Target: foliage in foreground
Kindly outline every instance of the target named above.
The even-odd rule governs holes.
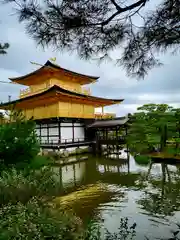
[[[82,239],[83,232],[81,228],[81,223],[80,219],[79,219],[69,212],[66,213],[56,207],[45,205],[41,202],[35,199],[31,199],[30,201],[25,204],[19,202],[15,205],[9,205],[3,206],[0,210],[0,239],[7,240],[13,239],[22,240],[26,239],[29,240],[35,239],[39,240],[48,239],[60,239],[69,240]]]
[[[25,120],[25,119],[21,112],[18,112],[12,111],[10,117],[10,122],[6,123],[0,124],[0,164],[1,168],[8,167],[12,167],[14,166],[23,168],[29,164],[30,164],[32,160],[36,157],[39,151],[39,145],[36,134],[35,133],[35,122],[31,120]]]
[[[58,178],[56,178],[52,170],[48,167],[45,167],[38,170],[25,171],[14,169],[8,169],[8,171],[2,171],[0,179],[0,239],[5,240],[16,239],[20,240],[21,239],[35,239],[39,240],[46,239],[67,239],[71,240],[79,239],[84,233],[82,228],[81,230],[81,222],[75,215],[70,212],[65,212],[60,208],[55,206],[51,201],[54,195],[59,193],[59,187]]]
[[[8,171],[4,171],[1,173],[0,182],[0,205],[10,203],[16,204],[18,202],[25,203],[29,201],[33,196],[46,199],[47,198],[51,198],[59,192],[59,184],[57,179],[51,168],[47,167],[44,167],[39,170],[33,171],[27,173],[26,171],[17,171],[16,169],[12,169]]]

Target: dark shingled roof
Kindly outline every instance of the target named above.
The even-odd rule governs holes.
[[[109,120],[97,120],[93,123],[88,126],[88,128],[109,127],[114,127],[126,124],[129,119],[128,117],[120,117],[122,118],[117,118]]]

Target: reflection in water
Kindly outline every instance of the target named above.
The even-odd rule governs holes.
[[[164,163],[155,163],[145,166],[141,166],[137,164],[131,155],[128,160],[121,159],[91,158],[86,161],[71,164],[61,167],[53,167],[61,184],[61,195],[54,200],[60,204],[72,209],[86,222],[89,218],[93,218],[107,227],[109,231],[116,231],[119,226],[120,217],[129,217],[129,224],[137,223],[137,234],[136,239],[144,239],[145,234],[150,239],[154,239],[157,237],[171,237],[171,231],[173,228],[176,230],[174,223],[180,221],[180,168],[176,165],[168,165]]]

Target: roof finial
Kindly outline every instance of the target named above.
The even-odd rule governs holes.
[[[52,58],[48,59],[53,62],[56,62],[56,57]]]

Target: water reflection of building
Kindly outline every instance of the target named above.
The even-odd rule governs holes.
[[[56,198],[56,202],[66,205],[73,208],[78,214],[86,216],[90,214],[94,214],[96,208],[96,217],[99,207],[103,204],[108,203],[114,201],[111,199],[119,199],[124,197],[124,193],[118,189],[118,192],[115,186],[119,186],[121,184],[126,186],[130,185],[137,180],[137,174],[133,173],[130,177],[128,168],[129,169],[127,161],[118,161],[99,159],[88,159],[87,161],[81,162],[59,167],[55,167],[55,171],[58,175],[62,189],[62,196]],[[114,186],[112,189],[112,185]]]
[[[80,217],[96,217],[105,220],[105,223],[109,230],[114,230],[113,226],[118,227],[119,221],[121,217],[128,217],[132,220],[136,219],[138,224],[137,229],[138,233],[147,233],[148,229],[155,237],[161,236],[161,229],[165,236],[169,232],[161,226],[166,220],[164,216],[173,216],[173,221],[176,216],[179,220],[180,192],[180,176],[178,166],[172,166],[164,164],[153,164],[153,166],[149,165],[142,167],[140,172],[140,166],[135,164],[134,159],[130,157],[130,171],[128,171],[128,164],[125,162],[121,162],[116,160],[100,159],[90,159],[87,161],[79,164],[79,168],[75,166],[70,168],[71,174],[68,178],[64,175],[66,171],[62,170],[64,177],[64,182],[76,181],[76,184],[72,183],[71,188],[69,184],[63,185],[66,189],[64,196],[56,199],[57,202],[71,208],[71,207],[77,212]],[[164,181],[163,172],[166,168],[166,181]],[[74,175],[76,179],[73,179],[73,168],[76,172]],[[143,239],[138,234],[137,239]],[[155,229],[154,224],[158,225]]]
[[[75,163],[67,165],[66,165],[59,167],[54,167],[54,171],[57,175],[58,179],[59,178],[62,188],[71,187],[76,186],[78,182],[82,182],[85,172],[85,162],[78,162],[80,163]]]

